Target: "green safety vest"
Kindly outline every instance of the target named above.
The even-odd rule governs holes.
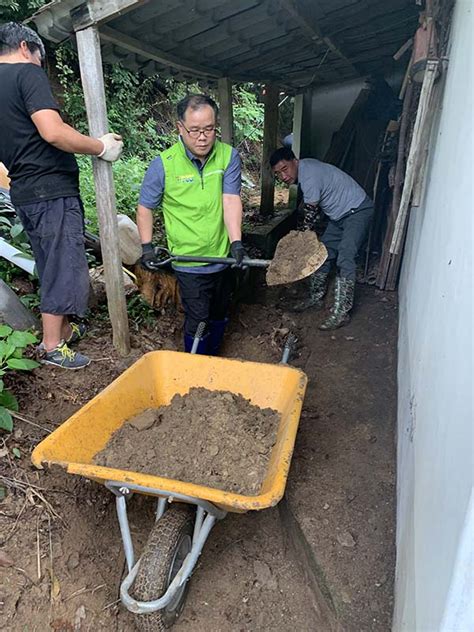
[[[186,154],[185,145],[180,141],[160,154],[162,159],[165,175],[165,184],[161,207],[163,211],[168,247],[172,254],[201,256],[224,257],[228,255],[230,245],[223,214],[223,175],[230,162],[232,150],[231,146],[216,140],[214,145],[201,173]],[[197,266],[203,264],[195,263],[179,263],[180,266]]]

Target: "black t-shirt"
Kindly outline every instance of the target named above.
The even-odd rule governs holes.
[[[70,196],[79,195],[78,175],[79,171],[74,155],[60,150],[43,140],[30,116],[38,111],[46,109],[60,110],[53,96],[48,79],[45,73],[40,67],[30,63],[0,63],[0,160],[8,168],[11,181],[11,197],[13,204],[17,205]]]

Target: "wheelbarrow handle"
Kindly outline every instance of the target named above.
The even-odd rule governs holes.
[[[158,262],[154,263],[149,267],[158,268],[166,265],[171,262],[218,264],[223,264],[232,265],[236,263],[236,259],[231,257],[212,257],[198,256],[174,255],[167,249],[163,247],[155,247],[155,255],[161,258]],[[242,266],[266,268],[270,265],[271,260],[253,259],[245,257],[242,262]]]

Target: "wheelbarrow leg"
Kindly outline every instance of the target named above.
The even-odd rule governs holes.
[[[119,490],[119,494],[116,493],[116,509],[119,522],[128,571],[130,572],[134,565],[134,552],[130,529],[128,520],[126,502],[126,497],[129,493],[128,488],[125,494],[125,487],[123,490]]]

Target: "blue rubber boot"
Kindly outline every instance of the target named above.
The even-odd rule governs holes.
[[[210,334],[208,333],[200,340],[197,349],[196,354],[205,355],[209,354],[209,346]],[[190,353],[193,345],[194,340],[194,336],[188,334],[184,334],[184,351]]]
[[[217,355],[220,349],[222,342],[225,330],[230,319],[226,318],[222,320],[211,320],[209,323],[209,340],[208,351],[209,355]]]

